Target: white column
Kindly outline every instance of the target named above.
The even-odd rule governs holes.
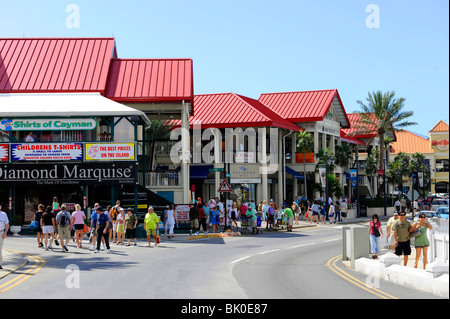
[[[190,203],[190,187],[189,189],[190,179],[189,167],[190,159],[190,146],[189,123],[189,104],[186,104],[183,100],[182,105],[181,119],[182,121],[182,132],[181,130],[182,138],[182,173],[183,195],[183,204]]]
[[[276,200],[278,207],[282,207],[283,201],[283,172],[283,168],[282,164],[283,158],[282,150],[283,144],[282,131],[278,129],[278,175],[278,197]]]
[[[267,204],[269,202],[270,198],[268,198],[268,181],[267,170],[264,168],[267,168],[267,136],[266,127],[264,127],[257,130],[262,133],[258,135],[260,139],[259,144],[261,149],[260,150],[261,159],[260,160],[262,169],[260,170],[261,174],[261,189],[262,187],[261,196],[261,200],[267,200]]]

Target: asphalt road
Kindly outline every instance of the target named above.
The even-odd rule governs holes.
[[[16,280],[13,286],[0,293],[0,299],[15,298],[27,299],[40,298],[83,298],[90,299],[102,297],[108,298],[147,299],[349,299],[437,298],[437,297],[386,282],[372,282],[365,276],[345,268],[338,257],[342,250],[340,226],[326,226],[296,229],[292,232],[264,233],[260,235],[178,241],[165,241],[158,247],[145,247],[145,241],[139,241],[137,246],[124,247],[112,244],[112,254],[89,252],[86,240],[81,250],[70,243],[68,252],[62,252],[59,247],[54,245],[55,251],[46,251],[36,247],[36,239],[24,236],[5,240],[4,249],[26,252],[31,262],[19,271],[0,280],[0,285]],[[369,289],[365,283],[372,284],[376,289]]]

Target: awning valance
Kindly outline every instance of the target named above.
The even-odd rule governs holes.
[[[99,93],[2,93],[0,96],[0,118],[41,117],[89,117],[112,116],[116,117],[125,116],[138,116],[148,125],[152,124],[145,113],[136,109],[132,108],[111,100],[103,96]]]

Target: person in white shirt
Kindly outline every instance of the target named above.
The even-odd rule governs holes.
[[[9,229],[9,220],[7,215],[5,212],[1,211],[1,205],[0,207],[0,269],[4,269],[2,267],[2,256],[3,242]]]

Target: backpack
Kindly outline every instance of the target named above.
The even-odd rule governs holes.
[[[60,226],[67,226],[68,224],[68,220],[66,211],[63,211],[61,215],[60,222],[59,221]]]

